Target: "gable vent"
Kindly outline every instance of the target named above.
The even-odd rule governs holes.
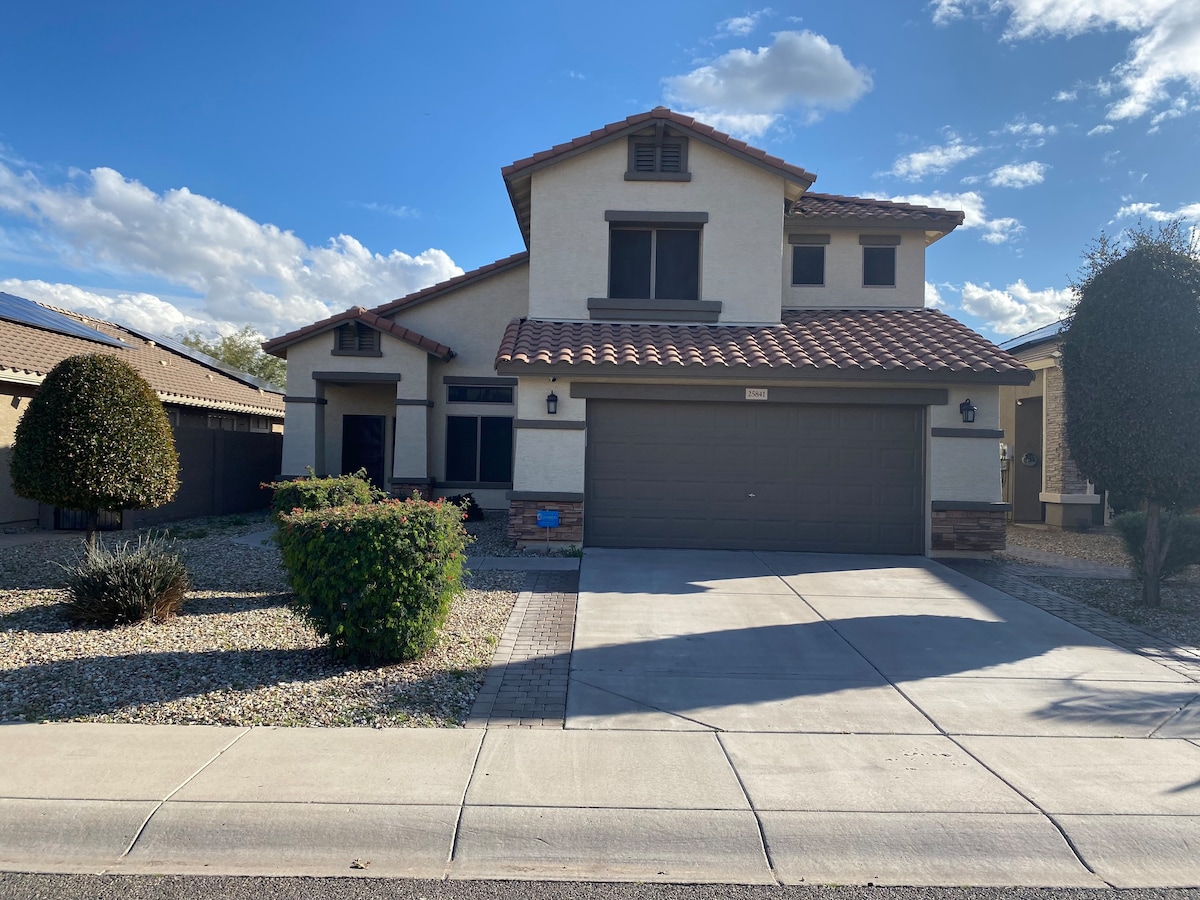
[[[634,170],[640,172],[652,172],[656,171],[655,163],[656,147],[654,143],[638,143],[635,145],[634,162]]]
[[[681,143],[663,142],[661,149],[661,160],[660,171],[665,172],[682,172],[682,147]]]

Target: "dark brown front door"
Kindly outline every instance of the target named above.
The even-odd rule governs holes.
[[[376,487],[385,488],[385,434],[386,416],[344,415],[342,425],[342,474],[349,474],[364,468]]]
[[[1013,487],[1013,520],[1017,522],[1040,522],[1044,520],[1044,508],[1039,496],[1042,488],[1043,410],[1043,401],[1041,397],[1021,399],[1016,406],[1014,428],[1013,457],[1009,463]]]
[[[922,408],[738,403],[687,403],[589,400],[584,542],[592,546],[747,549],[920,554],[925,545],[923,412]]]

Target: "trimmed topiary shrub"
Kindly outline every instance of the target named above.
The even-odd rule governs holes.
[[[1163,515],[1160,526],[1164,541],[1170,541],[1162,567],[1160,577],[1166,579],[1193,565],[1200,565],[1200,516],[1176,513]],[[1144,512],[1128,512],[1114,518],[1113,523],[1123,538],[1125,548],[1132,558],[1134,575],[1141,580],[1144,576],[1144,552],[1147,517]]]
[[[289,513],[295,510],[319,510],[335,507],[370,504],[383,499],[385,495],[371,484],[364,469],[352,474],[336,476],[298,478],[293,480],[269,483],[263,486],[273,489],[272,512],[277,520],[282,513]]]
[[[327,638],[333,655],[365,662],[386,662],[416,658],[432,646],[460,587],[468,538],[462,525],[463,511],[450,503],[416,500],[388,500],[376,504],[279,513],[280,528],[277,537],[294,597],[293,608]]]
[[[182,606],[189,582],[184,562],[161,538],[141,539],[135,549],[127,542],[110,549],[99,542],[87,547],[84,558],[78,565],[68,568],[67,584],[69,617],[77,624],[104,627],[133,623],[146,619],[163,620],[174,616]]]
[[[53,506],[88,511],[88,544],[93,544],[100,510],[142,509],[160,506],[172,499],[178,489],[179,464],[168,416],[153,389],[131,365],[112,356],[96,354],[67,357],[49,372],[16,427],[11,463],[13,489],[21,496]]]

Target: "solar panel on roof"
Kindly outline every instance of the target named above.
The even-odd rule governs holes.
[[[225,363],[184,344],[178,340],[170,337],[151,334],[129,326],[122,326],[126,330],[146,340],[157,344],[203,365],[221,372],[254,388],[281,395],[284,393],[280,388],[268,382]]]
[[[1056,338],[1065,323],[1058,321],[1013,338],[997,345],[1002,349],[1010,352],[1023,347]]]
[[[121,341],[71,318],[55,312],[27,299],[0,292],[0,319],[39,328],[68,336],[128,349],[129,345]]]

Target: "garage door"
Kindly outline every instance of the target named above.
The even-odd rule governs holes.
[[[591,546],[787,550],[823,552],[924,553],[923,409],[909,407],[831,406],[588,400],[587,483],[584,506],[586,543]]]

